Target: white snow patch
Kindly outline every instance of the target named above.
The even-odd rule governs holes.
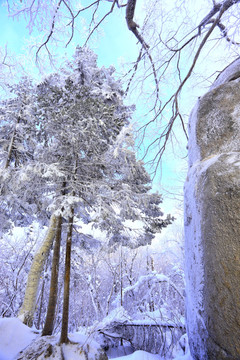
[[[188,127],[189,139],[191,139],[188,144],[189,156],[188,155],[189,167],[190,167],[197,161],[200,159],[200,151],[197,140],[196,135],[196,128],[198,120],[198,119],[199,99],[198,101],[194,107],[190,115]]]
[[[17,354],[22,350],[28,346],[37,336],[37,334],[34,334],[32,329],[23,324],[19,319],[15,318],[1,318],[0,321],[0,360],[10,360],[14,359]]]
[[[153,354],[143,351],[139,350],[129,355],[124,356],[115,358],[115,360],[166,360],[163,358],[159,357],[159,355],[157,354]],[[189,352],[187,354],[183,355],[178,355],[172,360],[193,360]],[[113,359],[113,357],[109,357],[109,359]]]
[[[130,322],[132,321],[131,317],[130,317],[125,309],[121,306],[119,306],[110,312],[108,316],[107,316],[99,323],[97,323],[97,329],[102,329],[108,326],[113,322],[117,322],[121,323]]]
[[[18,318],[0,318],[0,360],[14,360],[19,352],[26,348],[39,335],[33,332],[33,330],[26,326]],[[64,355],[67,360],[80,360],[85,359],[85,355],[81,350],[81,346],[83,346],[87,343],[90,344],[91,351],[88,355],[90,360],[94,359],[99,345],[94,340],[80,333],[76,332],[77,333],[69,334],[70,340],[79,344],[79,346],[72,344],[64,345],[62,348]],[[118,357],[121,354],[130,352],[119,349],[115,349],[111,354],[108,353],[109,359],[124,360],[165,360],[161,356],[138,350],[131,354]],[[180,351],[179,355],[175,355],[174,360],[193,360],[188,351],[187,355],[182,355],[184,351]],[[59,353],[61,350],[59,346]]]
[[[229,156],[226,161],[227,161],[228,164],[232,164],[233,166],[240,167],[240,155],[239,157],[240,153],[238,152],[232,152],[227,154],[229,155]]]
[[[240,70],[240,59],[238,58],[235,60],[229,65],[224,69],[222,71],[217,78],[211,87],[210,90],[212,90],[221,85],[230,81],[235,75],[239,74]]]
[[[199,317],[198,310],[201,310],[203,305],[203,288],[204,280],[203,257],[201,229],[200,212],[196,193],[199,191],[198,186],[198,180],[201,173],[207,170],[208,167],[216,160],[216,156],[211,159],[197,163],[189,169],[188,178],[185,184],[185,251],[186,257],[185,255],[186,293],[186,309],[188,320],[188,327],[190,338],[197,338],[197,321],[199,321]]]
[[[206,158],[204,158],[201,162],[197,162],[196,161],[195,166],[199,166],[200,164],[199,171],[200,169],[198,177],[199,175],[199,178],[201,174],[206,172],[208,168],[218,161],[218,160],[221,155],[222,154],[212,154],[212,155]]]
[[[193,359],[191,355],[189,351],[188,353],[184,355],[180,355],[176,356],[173,360],[193,360]]]
[[[126,356],[118,357],[120,358],[114,358],[117,360],[123,359],[124,360],[160,360],[159,357],[159,355],[155,355],[144,351],[138,350],[131,354]]]

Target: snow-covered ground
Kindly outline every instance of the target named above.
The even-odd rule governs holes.
[[[37,336],[31,329],[24,325],[21,321],[16,318],[1,318],[0,321],[0,360],[12,360],[18,353],[18,352],[22,350],[30,344]]]
[[[0,318],[0,360],[14,360],[19,352],[28,346],[35,339],[39,336],[38,333],[21,323],[21,321],[16,318]],[[122,360],[164,360],[159,357],[159,355],[155,355],[148,353],[144,351],[135,351],[134,353],[127,355],[123,355],[123,351],[120,349],[110,353],[109,355],[109,359]],[[68,360],[84,360],[85,358],[84,354],[81,354],[74,352],[74,345],[69,345],[64,347],[64,357]],[[174,357],[174,360],[193,360],[189,354],[183,355],[179,353],[179,354]],[[79,340],[81,344],[83,340],[83,335],[73,334],[72,339],[74,342]]]
[[[160,360],[159,355],[155,355],[148,353],[147,352],[138,350],[139,351],[136,351],[132,354],[126,356],[115,358],[115,360]],[[180,355],[174,358],[174,360],[192,360],[192,357],[188,354],[189,355],[182,356]],[[163,358],[162,360],[164,360]]]

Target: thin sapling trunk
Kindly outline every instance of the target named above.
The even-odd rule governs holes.
[[[68,335],[68,331],[69,309],[70,287],[70,279],[71,257],[72,235],[73,227],[74,211],[75,210],[71,209],[71,215],[69,218],[68,226],[68,230],[66,244],[65,266],[64,285],[64,294],[63,305],[62,324],[60,340],[60,344],[67,343],[69,342]]]

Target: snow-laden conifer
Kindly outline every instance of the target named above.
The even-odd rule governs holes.
[[[13,223],[17,221],[14,198],[21,207],[21,220],[25,222],[34,217],[46,224],[51,216],[63,216],[63,233],[66,233],[66,224],[79,219],[106,231],[106,244],[110,246],[120,243],[134,247],[150,243],[155,233],[172,221],[170,215],[164,220],[159,205],[162,201],[161,195],[151,193],[150,178],[146,171],[142,162],[136,159],[131,131],[129,127],[133,107],[124,105],[121,83],[113,78],[114,68],[98,68],[95,54],[91,50],[77,48],[74,59],[66,64],[59,73],[53,74],[36,86],[28,87],[24,100],[20,90],[14,98],[2,104],[1,114],[9,134],[2,143],[1,152],[3,160],[2,205]],[[31,326],[35,307],[36,293],[32,302],[24,305],[25,309],[21,309],[21,314],[26,315],[27,321]],[[138,232],[131,232],[131,224],[136,221],[140,221],[142,225]],[[35,278],[38,283],[43,267],[38,267]],[[42,254],[47,259],[48,250]],[[31,271],[35,272],[34,261]],[[6,128],[1,128],[3,135]],[[52,241],[55,236],[48,237]],[[48,230],[52,233],[53,228]]]

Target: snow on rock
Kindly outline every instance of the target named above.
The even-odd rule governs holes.
[[[18,353],[29,345],[37,336],[37,334],[33,332],[34,331],[22,323],[19,319],[15,318],[1,318],[0,321],[0,360],[12,360]]]
[[[87,336],[77,332],[73,334],[69,334],[69,338],[70,342],[67,344],[59,344],[59,335],[39,337],[26,348],[25,350],[18,354],[18,360],[33,360],[42,360],[46,359],[51,360],[59,359],[70,360],[108,360],[107,356],[100,346],[91,336]]]
[[[107,360],[107,356],[96,341],[91,338],[79,333],[70,334],[69,336],[71,343],[58,346],[59,336],[50,336],[42,337],[24,324],[17,318],[2,318],[0,321],[0,360],[12,360],[16,359],[21,360],[33,359],[37,360],[52,359],[61,359],[63,354],[65,360]]]
[[[222,71],[217,78],[211,87],[211,90],[227,82],[232,81],[240,77],[240,58],[238,58],[235,60]]]
[[[188,126],[189,138],[190,139],[188,143],[188,157],[189,167],[191,167],[195,162],[195,161],[199,160],[200,156],[200,150],[197,144],[198,144],[196,136],[197,136],[196,127],[197,122],[196,122],[198,111],[199,103],[199,99],[198,101],[194,107],[190,115]]]
[[[61,359],[68,360],[107,360],[108,358],[104,351],[101,349],[99,344],[90,337],[88,336],[77,333],[69,335],[70,342],[67,344],[63,344],[59,345],[59,336],[48,336],[40,337],[30,344],[22,353],[18,355],[18,360],[25,360],[29,359],[42,360],[48,359],[49,360]]]
[[[186,322],[191,352],[194,358],[204,360],[240,359],[240,349],[239,345],[240,333],[240,297],[240,264],[239,260],[240,248],[240,170],[239,166],[240,158],[240,60],[238,59],[221,74],[209,92],[199,99],[197,104],[193,111],[189,121],[189,169],[185,187],[185,243],[186,265],[186,309],[187,317]]]

